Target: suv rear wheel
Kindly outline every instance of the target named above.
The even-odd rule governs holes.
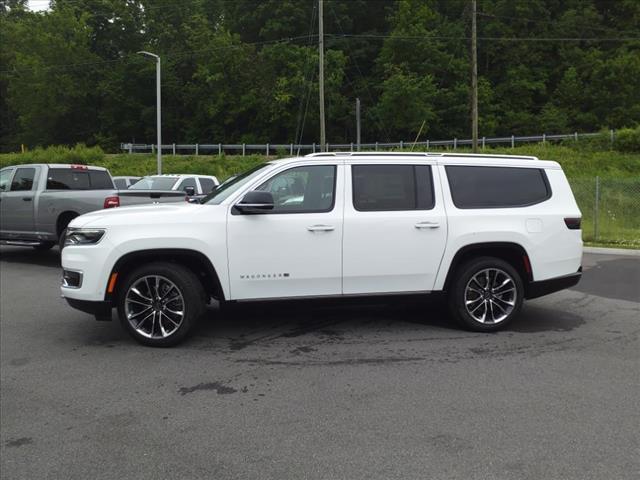
[[[196,321],[204,313],[205,303],[205,294],[202,284],[194,273],[182,265],[165,262],[155,262],[138,268],[129,274],[119,290],[118,303],[118,314],[124,328],[139,342],[148,346],[163,347],[173,346],[180,342],[188,335]]]
[[[515,318],[521,309],[523,298],[523,285],[521,277],[514,267],[504,260],[492,257],[479,257],[466,262],[457,270],[448,297],[450,311],[453,317],[464,326],[472,330],[486,332],[496,331],[504,327]]]

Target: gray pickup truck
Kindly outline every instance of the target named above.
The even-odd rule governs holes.
[[[116,190],[110,172],[104,168],[82,165],[54,164],[31,164],[6,167],[0,170],[0,243],[12,245],[30,246],[40,250],[50,249],[64,238],[64,231],[71,220],[79,215],[100,209],[148,203],[185,201],[185,193],[180,191],[126,190]]]

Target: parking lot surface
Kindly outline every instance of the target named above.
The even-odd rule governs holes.
[[[640,258],[586,254],[584,280],[573,289],[525,303],[522,314],[506,331],[494,334],[470,333],[450,325],[439,300],[407,303],[399,300],[372,304],[322,305],[313,303],[237,307],[221,313],[213,306],[190,340],[175,349],[155,349],[139,346],[114,322],[100,322],[68,307],[59,294],[59,260],[56,250],[44,253],[4,246],[0,250],[0,472],[3,479],[433,479],[638,479],[640,438],[640,374],[638,333],[640,329]]]

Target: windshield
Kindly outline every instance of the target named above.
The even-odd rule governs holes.
[[[210,194],[203,198],[201,203],[206,204],[218,205],[240,188],[260,174],[263,169],[271,165],[272,164],[266,163],[265,164],[261,164],[247,171],[225,181],[210,193]]]
[[[177,177],[144,177],[138,181],[134,184],[129,187],[129,189],[136,190],[171,190],[173,186],[179,178]]]

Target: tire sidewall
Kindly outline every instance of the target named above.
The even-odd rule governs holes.
[[[481,257],[465,263],[458,270],[449,295],[449,304],[451,313],[457,321],[467,328],[475,331],[490,332],[501,330],[517,317],[522,307],[524,291],[524,287],[522,279],[520,275],[512,265],[505,261],[497,258],[489,257]],[[470,279],[480,271],[488,268],[497,268],[502,270],[509,274],[513,279],[516,289],[517,298],[514,308],[507,318],[496,324],[483,324],[474,319],[467,311],[465,305],[465,292],[466,286]]]
[[[127,275],[117,292],[117,308],[120,321],[125,330],[137,341],[142,344],[155,347],[170,347],[182,342],[189,334],[193,326],[201,315],[204,309],[204,292],[202,286],[196,276],[188,269],[179,264],[164,263],[154,263],[137,268]],[[149,338],[139,334],[126,318],[125,307],[126,294],[133,283],[142,277],[149,275],[156,275],[165,277],[175,284],[184,299],[184,317],[182,323],[176,332],[165,338]]]

